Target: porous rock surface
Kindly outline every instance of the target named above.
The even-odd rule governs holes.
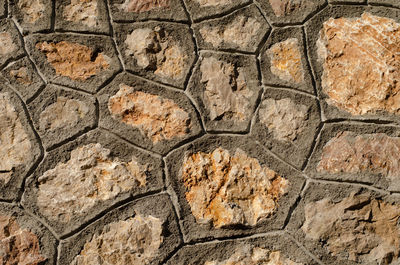
[[[289,15],[295,11],[306,5],[309,0],[269,0],[269,2],[274,12],[277,17],[282,17],[288,15]]]
[[[90,27],[96,26],[98,13],[97,0],[71,0],[71,3],[65,7],[63,14],[65,20],[69,21],[78,22]]]
[[[22,11],[24,18],[24,22],[33,23],[35,22],[42,17],[43,17],[45,9],[45,5],[43,4],[42,0],[18,0],[18,8]]]
[[[28,68],[26,67],[22,67],[20,68],[15,70],[11,70],[10,73],[11,76],[19,83],[24,85],[28,85],[32,84],[32,76],[29,72]]]
[[[221,6],[229,4],[233,1],[229,0],[195,0],[200,6],[205,7],[210,7]]]
[[[168,8],[170,3],[170,0],[125,0],[124,4],[119,5],[119,9],[124,10],[122,11],[129,12],[140,13],[150,11],[155,9],[159,9]]]
[[[8,32],[1,32],[0,35],[0,55],[5,55],[9,54],[13,52],[17,49],[17,47],[13,41],[11,34]]]

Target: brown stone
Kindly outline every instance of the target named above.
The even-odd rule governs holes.
[[[16,45],[13,41],[13,39],[10,33],[8,32],[1,32],[0,35],[0,55],[6,55],[11,53],[17,50],[17,46]]]
[[[319,201],[309,203],[304,207],[305,215],[305,221],[302,228],[308,239],[322,242],[331,255],[336,257],[341,260],[349,260],[357,262],[360,264],[398,264],[394,262],[398,259],[400,251],[399,245],[400,231],[398,227],[398,223],[400,215],[400,206],[390,204],[381,200],[371,198],[370,194],[365,194],[357,195],[353,193],[348,197],[339,202],[332,202],[328,197]]]
[[[73,43],[66,41],[62,41],[57,43],[52,42],[48,43],[48,42],[37,43],[35,47],[46,54],[48,62],[54,67],[57,75],[66,76],[74,80],[84,81],[92,76],[99,74],[103,70],[108,69],[110,58],[101,52],[94,57],[94,51],[89,47],[77,43]]]
[[[139,13],[150,11],[156,9],[163,9],[168,8],[170,4],[170,0],[125,0],[125,2],[119,6],[120,9],[126,12],[130,12]]]
[[[38,238],[35,234],[26,229],[22,229],[14,217],[1,215],[0,218],[0,264],[7,265],[37,265],[42,262],[47,259],[39,252],[41,252]]]
[[[96,26],[97,22],[98,11],[97,6],[97,0],[71,0],[71,3],[65,7],[63,14],[64,18],[69,21],[78,22],[83,24],[89,27],[93,27]]]
[[[20,68],[15,70],[11,70],[10,72],[10,76],[14,78],[19,83],[24,85],[28,85],[32,84],[32,77],[27,67],[22,67]]]
[[[310,0],[269,0],[271,6],[274,12],[277,17],[280,17],[292,14],[295,11],[306,5],[306,3]]]
[[[45,7],[41,0],[18,0],[18,7],[22,12],[24,16],[24,22],[33,23],[37,21],[39,19],[44,16]]]
[[[140,187],[146,185],[146,174],[148,171],[148,166],[139,164],[134,156],[130,162],[124,162],[117,158],[111,157],[110,150],[104,148],[99,144],[90,144],[76,148],[71,153],[71,157],[66,163],[60,163],[54,168],[45,172],[38,180],[37,204],[41,213],[51,220],[55,220],[63,223],[67,223],[75,216],[79,216],[90,210],[97,204],[103,201],[113,199],[120,194]]]
[[[196,1],[200,6],[204,7],[217,6],[221,6],[230,4],[234,1],[230,0],[196,0]]]
[[[186,155],[182,168],[182,177],[186,190],[186,198],[191,208],[191,212],[199,223],[207,223],[212,222],[214,226],[218,228],[235,225],[255,226],[261,219],[271,216],[278,207],[278,201],[282,195],[287,192],[289,184],[288,180],[278,175],[273,170],[261,165],[257,159],[249,157],[245,152],[240,149],[236,150],[235,154],[231,156],[228,151],[222,148],[217,148],[213,152],[209,153],[200,152]]]
[[[152,216],[148,216],[144,217],[138,214],[134,217],[129,219],[108,224],[99,235],[94,235],[90,241],[86,242],[80,254],[76,256],[71,265],[98,265],[103,264],[124,265],[128,264],[143,265],[148,265],[157,255],[161,244],[163,240],[162,233],[162,221]]]
[[[328,104],[333,105],[354,115],[359,115],[381,111],[398,114],[400,110],[400,52],[400,25],[392,19],[375,16],[365,12],[360,18],[346,18],[330,19],[324,23],[317,44],[319,58],[323,64],[322,86],[323,90],[329,97]]]
[[[143,135],[150,139],[155,143],[165,140],[170,140],[176,137],[183,137],[190,131],[191,121],[189,114],[170,99],[163,98],[159,96],[139,91],[136,91],[131,87],[124,84],[120,84],[120,89],[114,96],[109,99],[108,108],[113,118],[139,129]]]

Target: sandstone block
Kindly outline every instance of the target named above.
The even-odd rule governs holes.
[[[269,2],[276,16],[279,17],[285,16],[297,11],[306,5],[308,1],[306,0],[269,0]]]
[[[64,10],[63,15],[65,20],[83,24],[89,27],[93,27],[96,26],[98,13],[97,0],[71,0],[71,4],[67,5]]]
[[[120,9],[125,12],[131,12],[140,13],[150,11],[156,9],[165,9],[169,8],[170,2],[169,0],[147,0],[143,1],[137,0],[125,0],[125,2],[119,6]]]
[[[41,0],[19,0],[17,5],[23,14],[24,20],[25,21],[29,23],[33,23],[35,22],[44,16],[45,6]]]
[[[23,56],[24,52],[22,48],[22,43],[19,37],[19,33],[12,21],[7,19],[3,19],[0,23],[0,66],[4,67],[6,64]]]
[[[9,8],[13,16],[16,20],[23,32],[25,34],[40,31],[49,30],[51,26],[52,5],[53,5],[51,0],[16,0],[14,1],[9,1]]]

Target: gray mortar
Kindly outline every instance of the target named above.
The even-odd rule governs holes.
[[[11,53],[3,55],[0,56],[0,66],[1,68],[11,61],[14,61],[20,58],[24,55],[23,45],[18,31],[17,28],[13,22],[9,19],[4,19],[0,20],[0,33],[2,32],[6,32],[10,33],[12,40],[12,41],[16,47],[16,50]]]

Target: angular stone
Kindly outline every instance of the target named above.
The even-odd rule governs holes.
[[[308,0],[269,0],[269,2],[276,16],[279,17],[289,15],[300,8],[305,5]]]
[[[161,9],[168,8],[170,4],[170,0],[125,0],[125,2],[117,7],[125,12],[131,12],[140,13],[150,11],[154,9]]]
[[[25,21],[29,23],[34,23],[38,20],[44,16],[45,6],[41,0],[19,0],[17,5],[23,14],[24,20]]]
[[[196,0],[196,1],[199,5],[204,7],[213,6],[213,7],[217,6],[221,6],[229,4],[233,1],[230,0]]]
[[[13,39],[10,33],[8,32],[1,32],[0,35],[0,55],[4,56],[12,53],[18,49],[17,45],[13,42]]]
[[[69,5],[65,6],[63,14],[65,20],[69,21],[78,22],[83,24],[89,27],[93,27],[97,25],[98,9],[97,0],[71,0],[71,2]]]

